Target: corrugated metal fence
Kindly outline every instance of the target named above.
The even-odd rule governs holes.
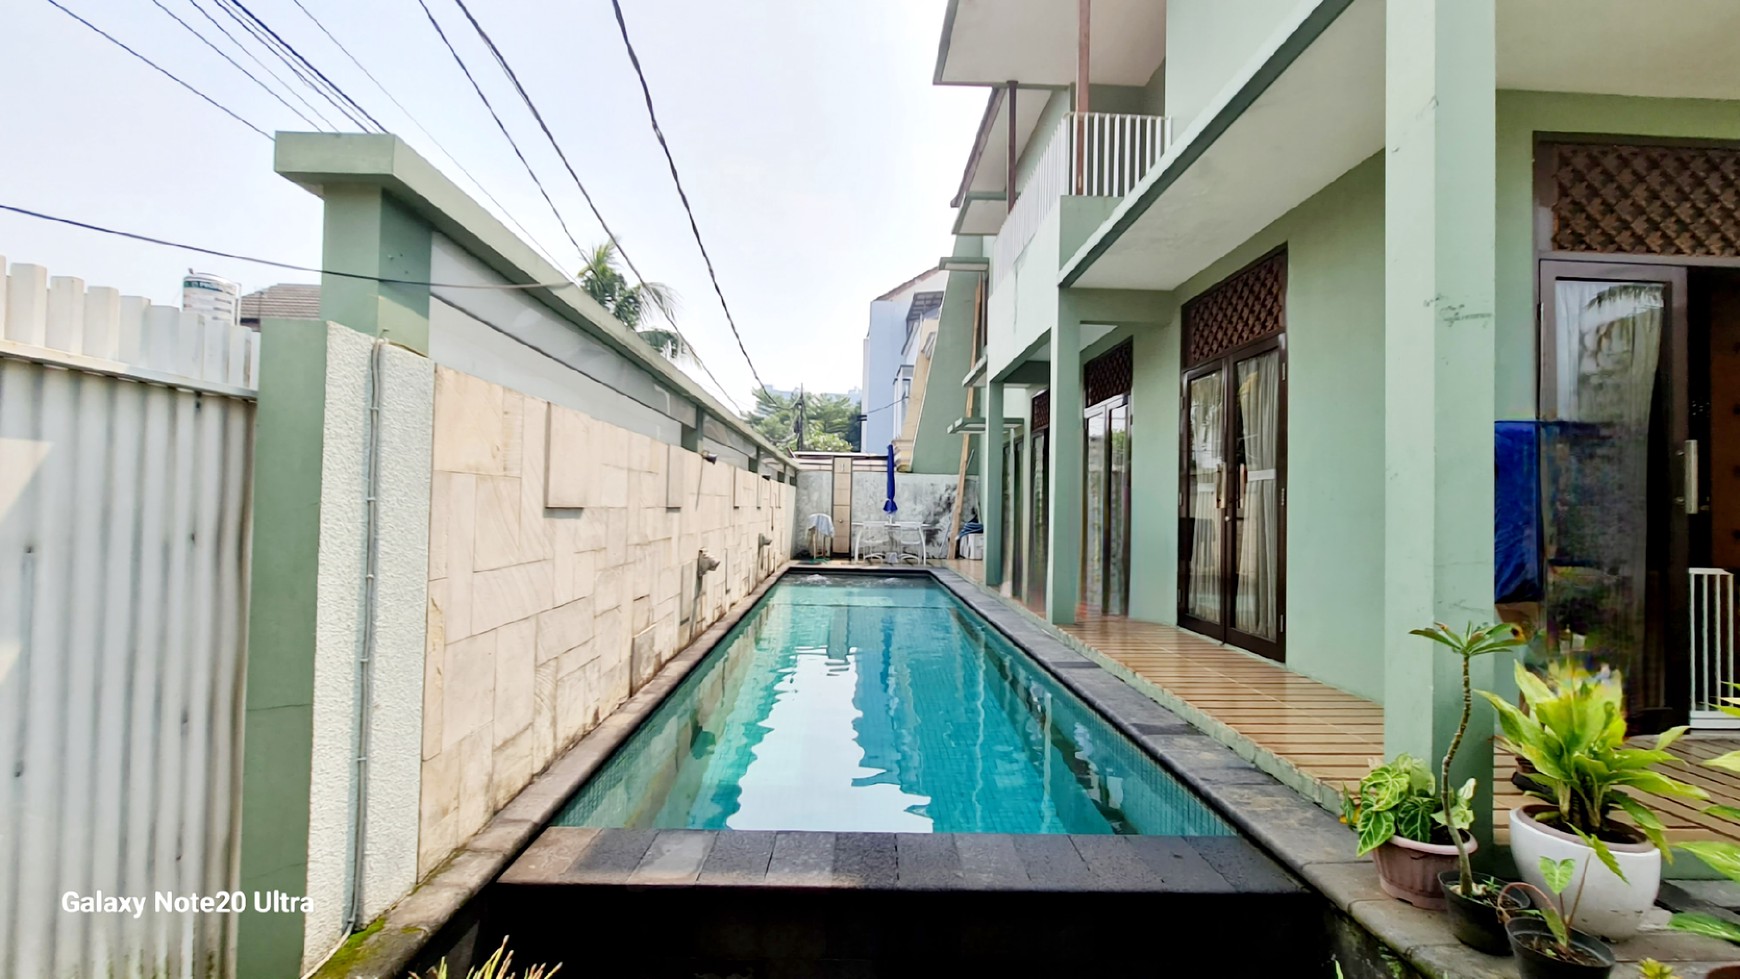
[[[164,910],[157,896],[211,896],[233,889],[240,697],[245,637],[255,338],[249,330],[47,274],[37,266],[15,265],[0,280],[0,767],[0,977],[202,976],[223,974],[232,915]],[[64,909],[68,893],[80,898],[144,898],[142,909],[107,914]]]

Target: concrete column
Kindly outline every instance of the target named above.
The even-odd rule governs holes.
[[[1001,536],[1003,517],[1003,457],[1006,435],[1002,425],[1004,410],[1004,384],[987,380],[980,401],[986,423],[986,431],[982,442],[983,450],[980,456],[980,502],[981,520],[984,527],[984,583],[993,588],[1002,584],[1003,542]]]
[[[1444,651],[1406,632],[1438,620],[1460,626],[1493,620],[1493,493],[1495,245],[1495,0],[1387,0],[1386,42],[1385,602],[1385,752],[1408,752],[1436,764],[1451,740],[1460,709],[1459,663]],[[1490,841],[1491,715],[1479,706],[1452,779],[1480,779],[1476,830]],[[1475,663],[1475,685],[1490,687],[1495,664],[1490,658]]]
[[[1083,475],[1083,401],[1079,305],[1067,291],[1060,294],[1058,319],[1051,335],[1050,352],[1048,460],[1048,561],[1046,591],[1046,617],[1055,624],[1074,624],[1078,602],[1082,535]]]
[[[423,283],[430,280],[432,233],[430,225],[377,186],[335,183],[323,186],[324,214],[323,266],[326,270]],[[328,274],[321,278],[321,317],[366,334],[382,336],[420,353],[428,353],[429,290],[425,287]]]

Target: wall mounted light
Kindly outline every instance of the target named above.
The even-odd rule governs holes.
[[[699,454],[705,461],[711,464],[716,463],[718,458],[716,454],[710,451],[702,449]]]

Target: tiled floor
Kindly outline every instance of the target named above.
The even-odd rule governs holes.
[[[1175,627],[1083,612],[1066,633],[1230,728],[1325,785],[1338,788],[1361,777],[1373,759],[1383,755],[1383,710],[1380,705],[1292,672],[1276,664]],[[1740,747],[1740,737],[1695,732],[1678,742],[1672,751],[1689,763],[1673,775],[1704,788],[1716,802],[1740,807],[1740,775],[1710,768],[1700,763]],[[1701,813],[1698,805],[1675,800],[1648,798],[1676,840],[1718,836],[1740,841],[1740,826]],[[1501,843],[1507,836],[1504,814],[1523,799],[1509,781],[1515,761],[1505,752],[1495,752],[1497,831]],[[947,561],[945,565],[975,581],[982,581],[982,562]],[[1639,745],[1653,743],[1653,738],[1638,738]]]

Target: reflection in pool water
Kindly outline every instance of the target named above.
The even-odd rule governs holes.
[[[783,580],[650,717],[556,818],[557,825],[630,827],[908,832],[1131,833],[1162,835],[1229,835],[1232,831],[1188,790],[930,579],[808,578]]]

